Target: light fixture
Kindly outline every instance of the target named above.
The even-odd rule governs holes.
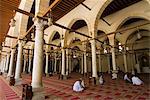
[[[126,47],[127,52],[129,49],[129,47]]]
[[[119,51],[121,52],[123,49],[120,42],[118,43],[119,45]]]
[[[104,48],[104,52],[105,54],[108,53],[106,48],[105,50]]]
[[[142,38],[139,28],[137,26],[137,39],[141,39]]]
[[[137,38],[140,39],[143,37],[141,35],[138,31],[137,36]]]

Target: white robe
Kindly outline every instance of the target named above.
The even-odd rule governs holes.
[[[129,81],[130,82],[132,81],[128,78],[127,74],[125,74],[124,79],[125,80]]]
[[[104,77],[100,76],[99,81],[100,84],[103,84],[104,82],[103,78]]]
[[[73,91],[79,92],[84,90],[84,89],[81,85],[79,81],[76,81],[73,86]]]
[[[143,83],[138,77],[134,76],[133,75],[132,80],[133,85],[141,85]]]

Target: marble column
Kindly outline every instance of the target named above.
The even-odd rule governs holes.
[[[2,72],[5,72],[5,57],[3,57],[2,62],[2,67],[3,65],[2,69]]]
[[[125,71],[126,72],[128,72],[127,65],[127,56],[125,51],[123,54],[124,63]]]
[[[61,73],[64,77],[65,75],[65,49],[62,49],[62,64]]]
[[[84,65],[83,54],[81,54],[81,74],[84,74]]]
[[[101,59],[101,54],[99,50],[99,55],[98,56],[99,64],[98,62],[99,66],[99,72],[102,72],[102,66],[101,62],[102,64]]]
[[[32,59],[33,55],[31,54],[29,54],[29,64],[28,69],[28,73],[31,73]]]
[[[69,73],[73,72],[72,71],[72,66],[71,55],[69,55]]]
[[[69,51],[70,50],[66,49],[66,74],[68,77],[69,73]]]
[[[10,59],[10,53],[7,53],[7,59],[6,63],[5,72],[8,72],[9,65]]]
[[[111,72],[110,63],[110,55],[108,54],[106,54],[107,56],[108,68],[108,74],[112,73]]]
[[[46,51],[46,59],[45,72],[45,73],[47,77],[49,73],[48,72],[48,63],[49,55]]]
[[[112,79],[116,79],[117,77],[117,73],[118,73],[117,69],[116,64],[115,52],[115,48],[113,47],[111,48],[112,58],[112,63],[113,67],[112,65],[113,69],[112,74],[113,72],[112,76]]]
[[[20,79],[21,77],[22,62],[23,54],[22,55],[23,51],[22,42],[20,40],[18,43],[18,49],[17,60],[15,74],[15,79]]]
[[[31,84],[33,88],[39,88],[43,86],[42,82],[43,66],[43,45],[44,35],[43,31],[44,27],[44,21],[42,19],[36,18],[34,20],[34,24],[36,27],[35,39],[34,52],[34,56],[33,67],[32,78],[32,82]]]
[[[55,61],[54,66],[54,73],[58,72],[56,71],[57,65],[57,53],[55,53],[54,57]]]
[[[85,51],[83,57],[84,55],[84,73],[86,76],[87,72],[87,60],[86,53]]]
[[[15,49],[11,49],[11,55],[9,67],[8,75],[7,76],[9,77],[13,75],[13,65],[14,61]]]
[[[23,73],[26,73],[26,66],[28,58],[28,55],[26,54],[24,54],[24,62],[23,69]]]
[[[96,45],[95,40],[91,40],[90,43],[91,41],[91,46],[92,52],[91,50],[92,54],[92,77],[98,78],[96,77],[98,77],[97,73],[97,69],[96,56]]]

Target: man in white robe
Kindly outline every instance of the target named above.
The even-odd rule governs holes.
[[[127,82],[131,83],[131,81],[128,77],[128,73],[127,72],[124,76],[124,80]]]
[[[73,91],[77,92],[81,92],[85,89],[84,88],[81,83],[82,81],[83,80],[79,80],[75,82],[73,86]]]
[[[132,81],[133,85],[139,85],[143,84],[143,81],[139,80],[141,79],[139,78],[138,77],[134,75],[132,78]]]
[[[103,85],[104,81],[102,74],[99,79],[100,86],[101,85]]]

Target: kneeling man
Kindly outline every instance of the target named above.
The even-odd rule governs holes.
[[[81,83],[82,81],[83,80],[78,80],[74,83],[73,87],[73,91],[77,92],[81,92],[85,89],[84,88]]]
[[[138,78],[135,74],[132,78],[132,81],[133,85],[140,85],[144,83],[142,82],[144,81],[140,80],[140,78]]]

